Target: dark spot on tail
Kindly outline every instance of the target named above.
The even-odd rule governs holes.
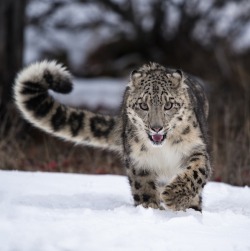
[[[66,114],[66,110],[65,110],[64,106],[60,105],[57,109],[55,114],[52,116],[51,120],[51,124],[55,132],[56,131],[57,131],[61,129],[65,126],[67,118]]]
[[[68,124],[69,124],[72,135],[72,136],[76,136],[81,128],[83,128],[84,124],[84,115],[86,115],[82,112],[78,114],[79,113],[73,112],[70,115],[68,120]]]
[[[56,92],[60,93],[64,93],[64,94],[68,93],[72,91],[72,84],[70,79],[65,76],[57,74],[58,75],[57,78],[54,78],[52,74],[51,74],[49,70],[45,70],[43,76],[45,80],[48,85],[49,89],[50,89]]]
[[[46,88],[43,87],[37,83],[31,82],[32,81],[27,81],[23,83],[23,87],[21,91],[21,94],[26,95],[32,95],[46,92],[47,91]]]
[[[24,102],[24,104],[27,109],[27,110],[32,111],[36,111],[39,107],[48,97],[49,96],[45,93],[44,93],[37,95]]]
[[[73,88],[71,81],[68,79],[64,79],[59,82],[56,82],[52,90],[55,90],[53,91],[57,92],[61,93],[66,94],[71,92]]]
[[[90,120],[90,124],[91,130],[92,132],[95,137],[107,137],[113,128],[115,124],[115,122],[113,118],[105,119],[107,118],[101,117],[95,116],[97,117],[92,117]]]
[[[45,69],[44,74],[43,76],[46,82],[49,86],[51,88],[53,84],[54,81],[53,78],[52,74],[48,71],[50,70],[46,70]]]
[[[54,102],[52,98],[49,98],[41,104],[37,109],[37,110],[34,111],[35,115],[35,116],[39,117],[43,117],[47,115],[51,110],[54,104]]]

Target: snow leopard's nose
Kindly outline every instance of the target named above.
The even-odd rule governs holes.
[[[164,127],[157,126],[153,126],[155,127],[151,127],[151,131],[152,130],[157,133],[161,131],[163,128]]]

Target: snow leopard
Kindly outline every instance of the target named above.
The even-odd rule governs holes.
[[[125,90],[119,114],[115,115],[106,115],[83,109],[70,107],[55,100],[51,94],[51,91],[64,94],[70,93],[73,87],[71,74],[63,65],[55,61],[41,61],[30,65],[19,72],[14,82],[14,100],[23,117],[36,127],[50,134],[75,143],[108,149],[117,153],[122,158],[131,189],[134,205],[149,208],[178,211],[191,208],[202,212],[202,195],[203,189],[211,175],[210,156],[209,151],[207,122],[209,106],[201,81],[179,69],[168,68],[157,63],[148,63],[132,71]]]

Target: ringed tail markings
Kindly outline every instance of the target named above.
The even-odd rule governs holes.
[[[27,120],[48,132],[69,140],[77,142],[81,142],[87,138],[91,138],[91,133],[94,137],[89,143],[99,146],[109,147],[113,142],[112,135],[110,139],[111,132],[115,129],[116,123],[115,118],[103,115],[99,115],[88,111],[75,108],[71,108],[57,102],[48,92],[49,89],[59,93],[69,93],[72,89],[71,75],[63,66],[53,61],[52,62],[44,61],[39,63],[35,63],[27,67],[20,72],[17,77],[14,85],[15,101]],[[100,140],[95,138],[100,138]]]

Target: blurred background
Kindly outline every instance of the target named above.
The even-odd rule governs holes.
[[[102,174],[124,174],[121,162],[111,153],[81,146],[76,146],[51,137],[27,124],[19,115],[12,101],[12,85],[17,72],[24,66],[40,59],[55,59],[66,65],[74,76],[76,85],[73,93],[66,97],[55,95],[57,99],[69,105],[85,107],[95,111],[107,113],[117,113],[122,99],[122,94],[132,69],[150,61],[155,61],[170,67],[179,68],[198,77],[204,81],[210,104],[209,129],[213,168],[213,180],[225,182],[236,185],[250,185],[250,0],[79,0],[1,0],[0,5],[0,155],[0,169],[15,170],[89,173]]]

